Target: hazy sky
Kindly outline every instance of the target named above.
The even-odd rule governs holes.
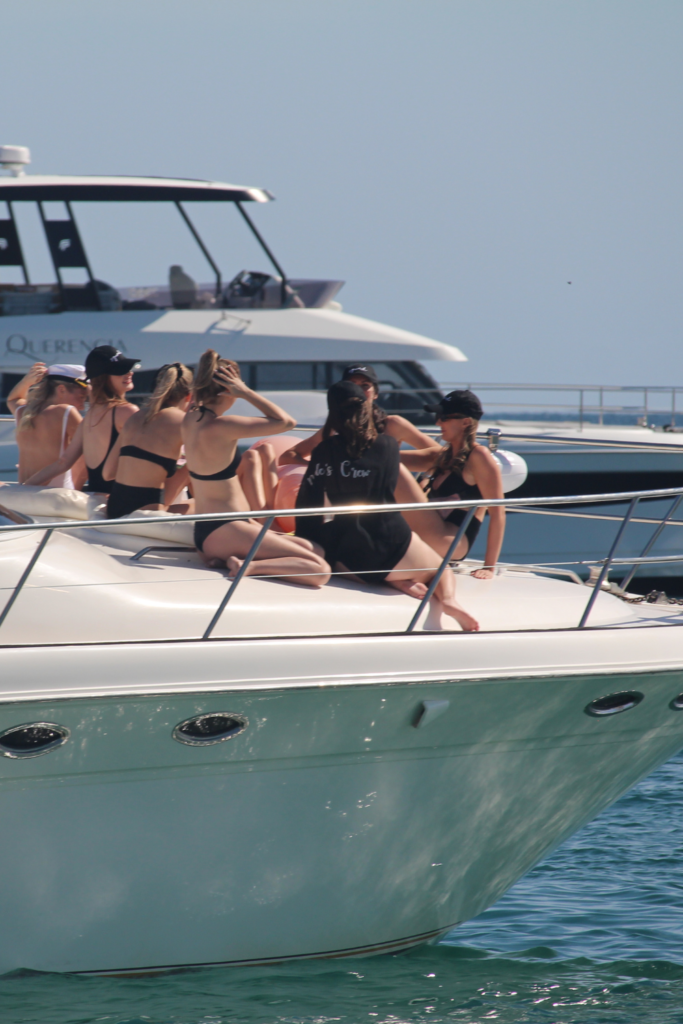
[[[478,381],[683,384],[683,318],[681,238],[683,225],[683,3],[679,0],[170,0],[0,0],[3,87],[0,111],[0,142],[30,146],[34,173],[112,173],[184,176],[263,186],[276,193],[277,203],[250,209],[290,276],[337,277],[348,282],[339,296],[345,310],[454,343],[470,357],[465,376]],[[199,280],[211,279],[172,208],[144,215],[138,206],[109,216],[81,206],[77,212],[96,275],[118,285],[163,283],[170,263],[180,262]],[[196,217],[228,280],[240,269],[269,269],[230,207]],[[43,242],[32,262],[35,278],[52,279]]]

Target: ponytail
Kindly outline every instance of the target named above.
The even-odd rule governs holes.
[[[181,363],[173,363],[162,367],[157,375],[153,392],[146,401],[144,407],[144,422],[148,423],[161,409],[178,404],[181,400],[191,393],[192,389],[193,377],[191,371]]]
[[[433,478],[443,472],[447,472],[455,469],[462,470],[471,452],[476,441],[476,437],[479,421],[473,419],[470,425],[466,429],[462,446],[458,452],[454,452],[451,444],[446,444],[441,450],[431,474]]]
[[[224,385],[215,379],[215,374],[219,368],[233,367],[239,375],[239,364],[233,360],[222,358],[214,349],[208,349],[201,356],[197,367],[192,388],[193,402],[196,408],[214,402],[225,389]]]

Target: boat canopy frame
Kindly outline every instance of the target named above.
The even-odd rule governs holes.
[[[183,206],[183,202],[229,202],[234,203],[257,242],[280,277],[280,302],[285,307],[289,291],[287,275],[242,204],[246,202],[269,202],[276,198],[268,190],[229,185],[218,182],[160,178],[23,176],[18,178],[0,180],[0,199],[6,202],[10,217],[0,219],[0,266],[21,267],[26,286],[31,284],[13,209],[14,201],[35,201],[38,207],[64,308],[68,308],[68,298],[60,271],[66,267],[84,269],[88,277],[88,288],[92,291],[95,306],[102,310],[102,299],[90,266],[71,206],[72,202],[169,202],[174,204],[212,270],[216,280],[215,293],[217,301],[222,294],[222,273]],[[66,219],[48,219],[43,208],[44,202],[63,201],[68,215]]]

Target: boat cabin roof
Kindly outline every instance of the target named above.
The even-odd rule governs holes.
[[[263,203],[273,200],[274,196],[268,190],[203,180],[179,179],[162,177],[23,175],[15,178],[0,178],[0,200],[11,201],[62,201],[73,202],[88,201],[111,202],[128,201],[163,202],[197,201],[226,202],[244,202],[251,201]]]

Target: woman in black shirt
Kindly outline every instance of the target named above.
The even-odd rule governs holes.
[[[314,450],[297,499],[297,508],[322,507],[328,499],[331,506],[359,504],[392,504],[399,471],[398,442],[386,433],[378,435],[362,389],[347,380],[332,386],[328,392],[329,415],[323,431],[323,440]],[[414,597],[422,597],[441,560],[434,550],[413,533],[399,511],[334,516],[327,522],[323,516],[297,518],[297,535],[322,545],[328,563],[369,583],[387,582]],[[443,574],[436,591],[446,614],[456,619],[464,630],[478,630],[478,623],[455,602],[453,574],[448,571]]]

